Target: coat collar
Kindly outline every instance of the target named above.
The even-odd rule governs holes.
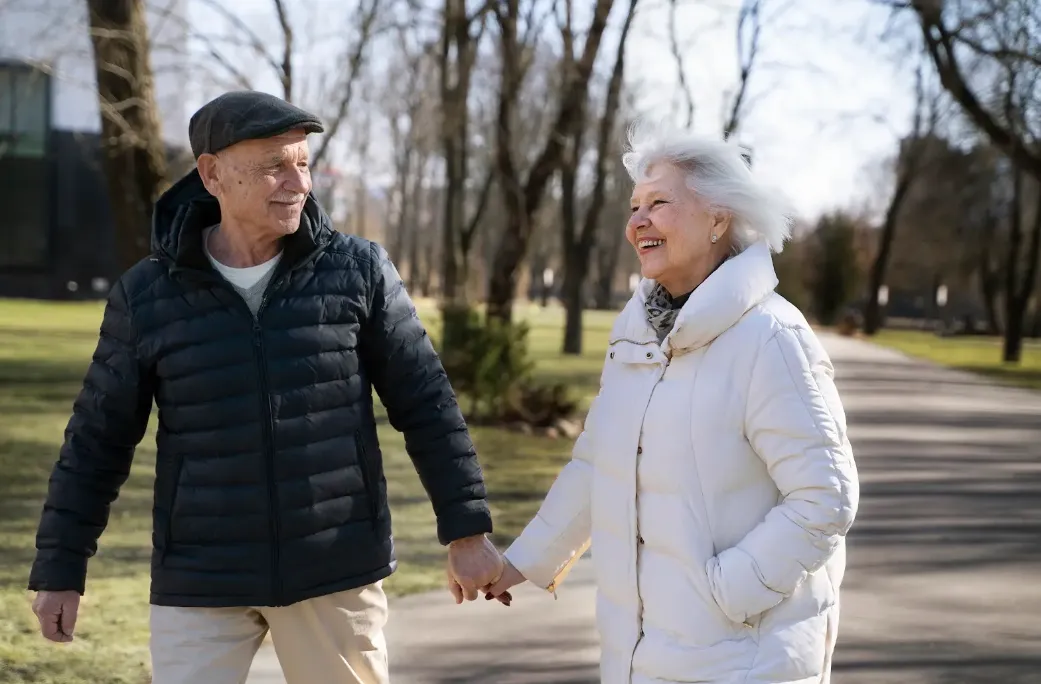
[[[757,242],[724,263],[696,288],[680,311],[673,329],[661,345],[667,353],[691,351],[708,344],[736,323],[746,313],[769,296],[778,284],[769,247],[766,242]],[[610,344],[626,341],[638,344],[658,344],[657,336],[647,320],[645,309],[645,301],[655,284],[654,280],[644,279],[617,319],[611,333]]]

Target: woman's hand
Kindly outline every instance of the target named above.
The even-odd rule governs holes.
[[[497,599],[505,605],[509,607],[512,597],[508,590],[514,586],[519,585],[527,580],[508,560],[504,558],[505,565],[504,570],[500,578],[494,583],[483,588],[486,600]]]

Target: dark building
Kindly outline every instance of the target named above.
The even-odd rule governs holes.
[[[106,183],[100,164],[100,138],[97,133],[59,130],[52,125],[52,77],[24,62],[0,60],[0,206],[5,207],[0,216],[0,297],[59,299],[99,298],[105,296],[111,284],[119,275]],[[181,150],[170,150],[172,159]]]

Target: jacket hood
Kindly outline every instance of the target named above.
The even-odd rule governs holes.
[[[751,309],[766,299],[774,290],[778,283],[769,246],[766,242],[756,242],[741,253],[727,260],[693,291],[679,313],[673,329],[661,344],[671,350],[690,350],[706,345],[735,324]],[[645,302],[655,284],[654,280],[644,279],[616,321],[611,334],[612,343],[625,339],[642,344],[658,344],[658,339],[647,318]]]
[[[178,265],[200,268],[208,268],[201,242],[203,229],[220,223],[221,214],[218,202],[206,189],[196,168],[189,172],[166,191],[157,201],[153,215],[151,235],[151,248],[153,252],[162,254]],[[286,261],[291,264],[327,244],[331,238],[333,230],[328,216],[310,192],[306,199],[301,217],[299,229],[285,239]]]

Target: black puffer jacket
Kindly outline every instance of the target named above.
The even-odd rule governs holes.
[[[194,171],[169,190],[157,205],[153,231],[154,255],[129,270],[113,288],[103,319],[99,342],[69,423],[43,511],[29,586],[30,590],[84,590],[87,564],[144,432],[154,398],[159,411],[155,495],[151,601],[162,606],[280,606],[370,583],[390,575],[395,565],[386,487],[374,416],[372,387],[379,393],[393,426],[404,433],[407,449],[436,510],[440,542],[492,531],[482,475],[469,434],[447,377],[397,273],[383,249],[368,241],[336,233],[314,198],[308,198],[300,229],[285,241],[285,251],[255,319],[240,296],[210,267],[200,244],[203,229],[220,221],[219,208]]]

